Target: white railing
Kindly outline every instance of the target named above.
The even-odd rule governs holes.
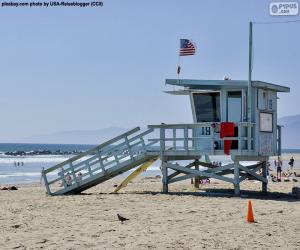
[[[148,127],[155,130],[159,130],[155,134],[159,134],[159,137],[150,139],[150,141],[155,142],[155,146],[159,146],[161,155],[163,154],[172,155],[186,154],[190,155],[195,154],[208,154],[212,155],[217,154],[224,154],[224,140],[232,140],[231,152],[237,154],[251,154],[255,151],[254,134],[254,123],[242,122],[235,124],[235,136],[220,138],[220,123],[204,122],[206,123],[184,124],[171,124],[149,125]]]

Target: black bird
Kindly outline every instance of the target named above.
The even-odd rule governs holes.
[[[126,218],[121,216],[120,214],[117,214],[118,220],[121,221],[122,225],[124,221],[128,220],[130,220]]]

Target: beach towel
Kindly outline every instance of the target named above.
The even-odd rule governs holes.
[[[234,123],[232,122],[222,122],[220,125],[220,138],[229,137],[233,137],[234,135]],[[231,146],[232,142],[232,140],[224,140],[224,153],[227,155],[231,154],[230,153]]]

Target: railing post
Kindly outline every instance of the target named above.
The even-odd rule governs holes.
[[[146,150],[146,145],[143,137],[141,135],[140,139],[142,144],[142,148]]]
[[[177,129],[173,128],[173,149],[176,150],[176,130]]]
[[[247,123],[247,131],[248,129],[247,134],[248,134],[247,147],[248,151],[251,150],[252,150],[251,144],[252,138],[252,125],[251,123]],[[254,146],[254,140],[253,142],[253,148]]]
[[[211,136],[211,154],[214,155],[215,148],[213,147],[215,146],[214,143],[214,128],[211,124],[210,126]]]
[[[133,155],[132,150],[131,152],[131,147],[129,143],[129,141],[127,137],[128,136],[125,136],[125,140],[128,150],[129,154],[132,160],[134,158]]]
[[[162,127],[160,129],[160,152],[161,158],[162,160],[163,156],[165,149],[165,129],[166,128]]]
[[[187,152],[188,150],[188,129],[185,125],[184,130],[184,148]]]
[[[64,188],[68,187],[67,186],[64,174],[65,171],[64,170],[62,166],[61,170],[61,174],[59,174],[61,178],[62,182]]]
[[[242,150],[242,123],[238,123],[238,150],[240,154]]]
[[[91,177],[93,175],[90,165],[87,163],[85,164],[87,168],[90,175]],[[99,161],[101,161],[100,158]]]
[[[42,167],[41,173],[43,178],[46,189],[48,194],[49,194],[50,196],[51,192],[48,182],[46,175],[44,172],[44,167]]]
[[[99,149],[97,150],[99,161],[100,166],[103,172],[104,174],[106,170],[105,169],[101,156],[100,150]]]
[[[118,154],[114,153],[114,157],[117,164],[119,164],[119,160],[117,155]]]
[[[72,162],[69,163],[71,171],[74,181],[77,185],[78,187],[79,185],[77,182],[76,173],[75,175],[74,167],[72,163]]]

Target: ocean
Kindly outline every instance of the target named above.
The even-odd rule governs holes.
[[[0,185],[7,184],[15,184],[38,183],[41,179],[41,168],[44,167],[45,169],[71,158],[76,153],[88,150],[90,148],[96,145],[64,144],[28,144],[6,143],[0,143]],[[150,176],[161,174],[160,168],[160,161],[156,161],[143,175]],[[224,165],[232,162],[230,158],[226,156],[213,156],[210,161],[221,161]],[[284,153],[293,153],[295,154],[300,153],[300,150],[283,150]],[[18,151],[21,152],[26,152],[21,156],[16,156],[11,154]],[[288,168],[287,162],[284,162],[284,168]],[[298,162],[296,162],[296,168],[298,168]],[[248,165],[246,161],[244,165]],[[123,174],[128,176],[128,173]]]

